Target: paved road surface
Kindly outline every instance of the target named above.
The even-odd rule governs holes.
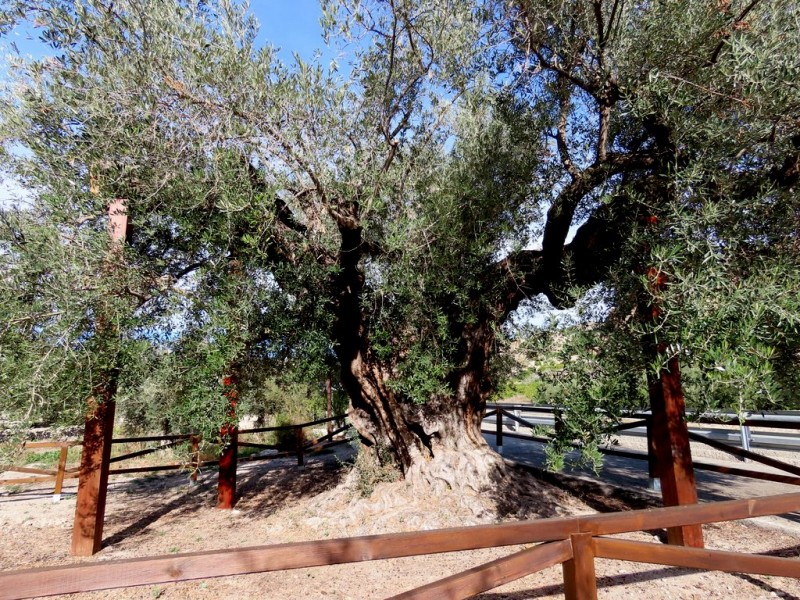
[[[701,501],[715,501],[800,492],[798,486],[697,470],[696,475],[699,497]],[[604,482],[646,492],[649,483],[646,461],[637,460],[614,456],[604,456],[604,465],[598,476],[589,469],[580,469],[568,468],[563,472],[591,478]],[[513,461],[541,468],[545,466],[544,444],[513,438],[504,436],[503,456]],[[780,520],[800,532],[800,511],[783,516]],[[763,467],[755,463],[730,462],[730,465],[756,470]],[[494,434],[485,433],[484,436],[491,446],[496,449]],[[576,458],[578,453],[572,453],[571,457]]]

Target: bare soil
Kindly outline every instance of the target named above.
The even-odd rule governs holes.
[[[301,470],[289,458],[243,465],[239,475],[239,501],[234,511],[215,510],[215,471],[203,473],[197,485],[189,483],[185,474],[114,478],[109,490],[104,548],[91,559],[77,559],[68,554],[75,501],[73,480],[59,503],[53,503],[45,486],[10,492],[0,487],[0,569],[4,570],[225,548],[487,523],[527,516],[547,517],[593,512],[586,504],[554,487],[517,473],[524,483],[510,493],[524,495],[526,499],[428,495],[407,488],[404,483],[379,484],[370,498],[362,498],[340,457],[331,454],[318,456]],[[384,598],[507,555],[521,546],[370,562],[79,594],[69,598],[193,599]],[[800,579],[701,572],[642,564],[597,560],[599,598],[704,599],[800,598]],[[707,547],[797,557],[800,576],[800,529],[766,529],[749,521],[705,526]],[[554,567],[477,596],[485,600],[563,597],[561,567]],[[640,532],[622,537],[644,541],[659,541],[655,534]],[[624,494],[609,501],[614,509],[625,508]]]

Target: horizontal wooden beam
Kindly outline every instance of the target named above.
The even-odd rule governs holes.
[[[71,441],[27,441],[22,444],[25,449],[50,448],[57,448],[70,447],[82,445],[82,440],[73,440]]]
[[[528,549],[510,555],[392,597],[390,600],[461,600],[502,585],[563,562],[572,558],[572,548],[569,539],[544,544]]]
[[[695,461],[693,465],[696,469],[755,479],[768,481],[772,481],[786,484],[800,486],[800,477],[793,476],[774,473],[770,473],[737,467],[732,467],[710,463],[699,462]]]
[[[54,469],[46,469],[30,467],[14,466],[10,466],[6,467],[2,467],[2,471],[7,472],[26,473],[40,475],[50,475],[55,476],[58,470]]]
[[[135,443],[158,441],[174,441],[189,440],[192,434],[177,434],[175,435],[147,436],[143,437],[116,438],[112,439],[112,444]]]
[[[782,461],[765,456],[706,437],[690,431],[688,435],[690,439],[735,456],[751,460],[795,475],[800,477],[800,467],[795,466]]]
[[[280,426],[264,427],[247,429],[238,431],[241,434],[259,433],[282,430],[289,430],[297,428],[304,428],[339,420],[345,419],[348,415],[336,415],[338,416],[327,417],[304,423],[292,425]]]
[[[736,520],[762,516],[783,514],[800,510],[800,492],[779,495],[700,504],[592,515],[577,516],[579,531],[596,535],[606,535],[629,532]]]
[[[50,482],[54,482],[57,476],[53,475],[54,476],[33,477],[13,479],[4,479],[0,480],[0,485],[14,485]],[[73,479],[79,476],[76,474],[65,474],[65,479]]]
[[[250,442],[239,440],[237,440],[237,447],[244,447],[264,449],[278,449],[281,447],[276,444],[266,444],[260,443]]]
[[[576,532],[601,535],[731,520],[800,511],[800,492],[752,499],[727,501],[708,504],[633,511],[607,514],[545,519],[418,532],[413,532],[221,550],[5,572],[0,572],[0,599],[23,598],[260,572],[476,549],[530,543],[563,540]]]
[[[109,462],[113,463],[147,455],[160,451],[173,448],[180,440],[176,440],[156,447],[148,448],[117,456],[111,458]]]
[[[188,468],[188,466],[182,463],[173,463],[173,464],[139,467],[111,469],[109,470],[109,474],[114,475],[130,473],[155,472],[159,471],[178,470],[184,468]],[[204,461],[203,465],[210,464],[205,462]]]
[[[800,559],[757,555],[725,551],[665,545],[599,537],[594,539],[596,556],[602,558],[665,565],[703,570],[712,570],[728,572],[788,577],[800,579]]]
[[[564,539],[575,526],[574,518],[532,521],[418,532],[414,532],[220,550],[32,569],[0,573],[0,600],[7,600],[207,578],[419,555]]]

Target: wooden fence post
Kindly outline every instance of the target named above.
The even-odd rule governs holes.
[[[667,342],[657,340],[654,334],[650,334],[645,344],[647,352],[654,358],[670,354],[666,364],[660,367],[658,374],[648,374],[648,388],[651,410],[651,437],[657,460],[657,468],[664,506],[696,504],[698,500],[685,414],[685,402],[682,388],[678,354],[670,351]],[[652,298],[649,305],[640,306],[642,316],[649,318],[651,325],[657,325],[662,317],[661,296],[667,284],[666,275],[658,269],[651,267],[646,272]],[[668,528],[668,541],[671,544],[703,548],[702,526],[697,525]]]
[[[220,436],[224,444],[219,462],[218,485],[218,497],[217,508],[224,509],[232,509],[236,500],[236,483],[238,460],[238,419],[236,409],[238,402],[239,372],[238,365],[234,363],[229,367],[229,371],[222,381],[224,390],[223,397],[228,401],[228,422],[221,427]]]
[[[191,472],[190,479],[193,483],[197,483],[199,468],[200,470],[200,453],[199,446],[200,436],[194,434],[190,436],[190,456],[191,454],[190,462]]]
[[[237,478],[238,454],[238,428],[232,427],[226,432],[222,432],[228,436],[228,442],[223,449],[219,462],[218,491],[218,497],[217,508],[222,509],[232,509],[235,503]]]
[[[594,549],[593,534],[589,533],[571,534],[570,539],[572,548],[573,558],[562,563],[564,586],[565,600],[596,600],[597,596],[596,578],[594,560],[595,553]]]
[[[110,463],[115,406],[112,394],[106,394],[106,398],[100,400],[92,399],[93,406],[85,422],[84,435],[75,514],[72,534],[71,553],[77,556],[89,556],[99,551],[101,547]]]
[[[102,382],[96,387],[88,401],[88,412],[86,417],[75,514],[72,534],[71,553],[78,556],[89,556],[100,550],[103,530],[115,411],[115,398],[118,374],[118,368],[112,367],[101,375]],[[106,264],[109,269],[116,268],[121,256],[122,245],[130,232],[128,217],[124,199],[114,199],[109,205],[109,233],[111,240],[109,256]],[[115,335],[100,313],[98,320],[96,335]],[[92,193],[100,193],[95,180],[91,184]]]
[[[60,450],[60,454],[56,477],[53,495],[53,502],[57,502],[60,501],[64,478],[69,447],[68,445],[63,445]]]
[[[503,414],[502,409],[498,406],[496,412],[496,442],[497,452],[502,455],[503,452]]]
[[[298,425],[295,429],[295,443],[297,458],[297,463],[300,467],[304,466],[304,452],[305,438],[303,434],[303,428]]]
[[[685,419],[685,404],[681,386],[679,362],[677,357],[673,356],[661,370],[659,378],[650,383],[650,399],[652,411],[653,439],[657,456],[657,464],[664,506],[673,506],[696,504],[698,500],[687,427]],[[668,543],[673,544],[702,548],[704,544],[701,524],[668,528]]]

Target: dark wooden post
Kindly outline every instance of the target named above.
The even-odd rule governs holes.
[[[219,462],[218,489],[218,497],[217,508],[224,509],[232,509],[236,500],[236,474],[238,463],[238,431],[236,409],[238,398],[238,378],[237,369],[233,367],[230,373],[222,380],[225,390],[224,395],[227,399],[229,407],[228,418],[229,422],[221,427],[220,436],[224,444]]]
[[[303,428],[298,425],[295,429],[295,443],[297,458],[297,462],[298,466],[304,466],[304,450],[305,438],[303,432]]]
[[[659,478],[663,503],[666,507],[697,503],[697,493],[685,414],[685,401],[682,389],[678,356],[674,352],[656,374],[648,374],[648,388],[651,410],[651,434],[650,439],[656,458],[656,468]],[[640,307],[644,318],[654,325],[658,323],[662,314],[659,298],[667,283],[666,275],[658,270],[650,267],[647,272],[651,296],[649,303]],[[698,525],[668,528],[668,540],[669,544],[703,547],[702,527]],[[652,358],[661,358],[669,352],[668,344],[656,339],[653,333],[646,338],[646,349]]]
[[[72,534],[71,553],[78,556],[90,556],[101,549],[115,411],[115,398],[118,374],[118,369],[112,368],[101,375],[101,382],[95,389],[87,402],[88,408],[86,417],[75,514]],[[111,239],[111,256],[108,261],[108,268],[113,268],[115,261],[113,254],[118,254],[129,232],[128,218],[124,200],[116,199],[109,204],[109,231]],[[112,335],[100,314],[96,335]],[[97,193],[96,183],[92,182],[92,190]]]
[[[496,442],[497,452],[502,455],[503,452],[503,414],[502,409],[498,406],[496,413]]]
[[[332,384],[331,377],[329,374],[326,380],[326,418],[330,419],[333,415],[332,408]],[[332,421],[328,421],[327,426],[327,432],[329,436],[332,433],[334,428],[333,425],[334,425]]]
[[[597,596],[596,578],[594,560],[595,555],[593,537],[591,533],[571,534],[570,539],[573,557],[562,564],[564,583],[565,600],[596,600]]]
[[[227,437],[228,441],[224,447],[219,462],[218,491],[218,497],[217,508],[224,509],[232,509],[235,503],[236,497],[236,474],[238,463],[238,433],[235,427],[232,427],[226,436],[225,431],[222,436]]]
[[[666,368],[662,368],[658,378],[652,378],[649,388],[650,401],[652,410],[652,437],[655,448],[663,502],[665,506],[675,506],[697,503],[697,493],[685,414],[685,402],[681,386],[679,362],[677,357],[673,356],[668,362]],[[670,544],[689,546],[701,548],[703,544],[702,525],[688,525],[668,529],[668,540]]]

